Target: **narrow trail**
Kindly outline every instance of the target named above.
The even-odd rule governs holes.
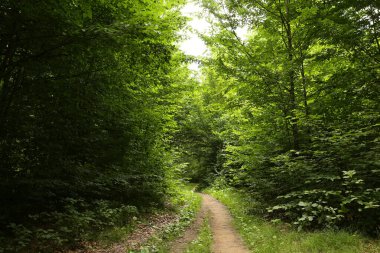
[[[185,251],[189,243],[197,239],[201,226],[204,220],[207,215],[207,210],[204,201],[202,201],[201,207],[194,221],[181,237],[176,240],[172,245],[170,251],[170,253],[181,253]]]
[[[250,252],[232,225],[232,218],[227,208],[214,198],[206,194],[200,194],[202,197],[202,204],[201,209],[193,225],[187,230],[183,236],[174,243],[170,253],[180,253],[184,251],[189,243],[197,238],[197,235],[204,218],[208,213],[210,216],[210,223],[213,235],[212,253],[248,253]]]

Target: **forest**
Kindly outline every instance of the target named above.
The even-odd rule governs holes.
[[[199,34],[209,51],[199,58],[189,55],[179,49],[179,42],[185,39],[181,32],[188,29],[188,18],[180,12],[187,0],[33,0],[1,0],[0,5],[0,252],[60,252],[77,248],[85,241],[90,241],[107,229],[127,226],[145,214],[169,209],[180,210],[179,206],[187,201],[183,194],[185,185],[194,184],[198,190],[211,189],[233,189],[247,196],[241,204],[256,203],[246,213],[269,222],[287,224],[296,231],[347,231],[377,242],[380,234],[380,2],[375,0],[198,0],[212,28],[209,34]],[[195,61],[201,69],[196,73],[187,67]],[[243,37],[237,32],[244,27],[248,33]]]

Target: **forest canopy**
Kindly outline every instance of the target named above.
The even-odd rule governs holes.
[[[178,38],[178,31],[186,21],[180,15],[178,1],[105,1],[101,0],[25,1],[5,0],[0,2],[0,185],[0,244],[4,245],[6,251],[18,251],[36,241],[52,241],[47,250],[52,251],[63,244],[81,240],[89,230],[99,230],[111,225],[127,223],[137,209],[162,205],[168,190],[170,174],[168,145],[173,124],[173,102],[168,94],[175,97],[177,82],[181,77],[177,73],[181,68],[181,55],[174,44]],[[17,239],[14,243],[9,237]]]
[[[192,168],[188,174],[207,184],[217,181],[222,185],[226,183],[250,192],[255,200],[259,200],[262,206],[254,211],[271,219],[279,218],[293,223],[299,228],[358,228],[372,234],[379,233],[380,190],[379,87],[380,46],[379,41],[379,4],[375,1],[313,1],[291,0],[277,1],[203,0],[202,4],[213,23],[213,31],[203,36],[212,56],[203,58],[202,83],[193,100],[191,114],[184,121],[186,135],[183,139],[192,153],[188,160],[199,168],[195,174]],[[238,35],[241,28],[249,30],[245,36]]]
[[[254,0],[205,0],[199,1],[213,25],[210,33],[201,35],[210,53],[197,59],[179,51],[180,31],[188,28],[180,10],[186,1],[168,0],[163,1],[46,0],[28,1],[2,0],[0,4],[0,178],[0,252],[16,252],[34,247],[35,252],[49,252],[78,243],[92,232],[128,223],[134,215],[152,208],[163,208],[182,180],[196,182],[202,187],[213,185],[235,187],[249,193],[260,204],[251,212],[271,220],[280,219],[302,229],[340,228],[356,230],[375,236],[380,232],[380,17],[380,3],[373,0]],[[186,67],[193,61],[201,62],[201,73],[195,74]],[[244,26],[248,33],[242,38],[237,31]]]

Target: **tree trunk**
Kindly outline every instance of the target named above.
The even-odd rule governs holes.
[[[290,0],[285,0],[285,9],[286,13],[284,19],[283,18],[284,25],[286,32],[288,59],[290,67],[288,75],[289,75],[289,91],[290,109],[291,123],[293,139],[293,149],[298,151],[299,147],[299,133],[298,124],[295,112],[296,108],[295,81],[295,72],[293,66],[293,49],[292,32],[290,22],[290,15],[289,10]]]
[[[304,60],[303,55],[301,50],[301,75],[302,81],[303,95],[303,99],[305,114],[307,118],[309,115],[309,111],[307,99],[307,86],[305,73],[304,68]]]

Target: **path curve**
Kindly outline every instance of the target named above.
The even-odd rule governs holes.
[[[203,220],[208,213],[210,216],[210,222],[213,238],[212,252],[215,253],[251,253],[250,252],[237,232],[232,225],[232,218],[227,207],[214,198],[209,195],[201,193],[202,201],[201,209],[195,221],[180,239],[176,241],[171,249],[170,253],[180,253],[184,251],[189,243],[197,238],[198,232]]]

